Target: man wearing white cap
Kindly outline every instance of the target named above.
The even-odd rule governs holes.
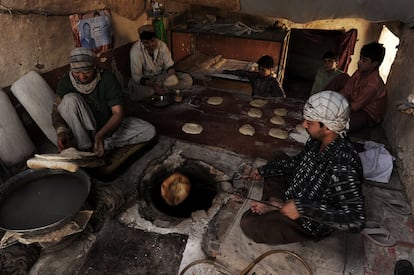
[[[348,102],[345,97],[336,92],[328,91],[322,91],[311,96],[305,104],[303,112],[304,118],[303,125],[310,136],[302,151],[294,157],[274,160],[252,172],[252,178],[256,180],[264,178],[263,200],[268,202],[252,202],[249,210],[245,212],[240,222],[241,227],[246,236],[259,243],[279,244],[324,238],[336,229],[358,232],[363,229],[365,218],[364,204],[361,187],[362,167],[358,154],[345,136],[348,128],[350,111]]]
[[[120,84],[114,75],[109,71],[98,68],[95,61],[96,57],[91,50],[84,48],[76,48],[71,51],[69,59],[70,71],[59,81],[56,99],[52,114],[52,120],[58,136],[57,146],[59,151],[71,147],[75,147],[80,150],[93,150],[97,156],[103,156],[106,150],[116,147],[148,141],[155,136],[155,128],[147,122],[136,118],[124,117],[123,100],[123,95]]]
[[[192,87],[193,82],[191,76],[187,73],[176,72],[174,68],[174,63],[170,51],[165,43],[157,38],[155,33],[151,25],[145,25],[138,28],[138,33],[140,40],[133,44],[130,53],[131,79],[129,83],[129,95],[132,100],[143,100],[155,94],[164,94],[168,88],[180,89]]]

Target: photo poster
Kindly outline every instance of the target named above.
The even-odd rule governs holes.
[[[99,10],[94,12],[82,14],[74,14],[69,16],[72,32],[76,47],[84,47],[93,50],[97,56],[113,48],[113,35],[110,11],[108,10]]]

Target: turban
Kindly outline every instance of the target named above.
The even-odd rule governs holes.
[[[96,57],[94,53],[90,50],[85,48],[80,47],[72,50],[69,57],[69,60],[71,71],[76,72],[83,72],[93,70],[95,67],[95,59]]]
[[[349,104],[347,100],[344,96],[339,93],[331,91],[323,91],[313,95],[309,98],[305,104],[303,112],[304,119],[311,121],[316,121],[321,122],[325,125],[332,131],[337,133],[343,137],[346,132],[349,128],[349,117],[350,113]]]

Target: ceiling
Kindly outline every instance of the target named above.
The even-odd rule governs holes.
[[[414,27],[414,0],[311,0],[313,1],[305,0],[240,0],[240,12],[264,16],[268,16],[287,19],[299,23],[305,23],[316,20],[326,19],[349,18],[362,18],[374,22],[379,22],[400,21]]]

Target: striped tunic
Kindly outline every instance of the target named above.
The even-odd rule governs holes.
[[[291,180],[284,194],[284,200],[294,200],[298,211],[301,215],[298,221],[304,229],[311,233],[316,238],[323,237],[331,233],[334,229],[349,230],[353,232],[359,232],[364,227],[365,214],[361,183],[362,175],[362,166],[358,154],[350,143],[348,139],[338,137],[321,152],[319,152],[320,142],[312,139],[308,140],[303,150],[297,155],[291,158],[283,160],[275,160],[258,169],[260,174],[264,177],[279,175],[287,175]]]

